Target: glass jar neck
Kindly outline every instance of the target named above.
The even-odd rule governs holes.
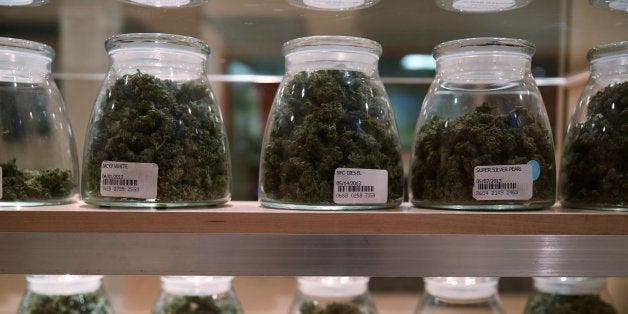
[[[33,84],[40,84],[47,80],[51,72],[51,59],[39,54],[12,50],[4,50],[0,49],[0,82],[22,83]]]
[[[213,295],[227,293],[231,288],[231,282],[234,277],[224,276],[161,276],[162,288],[168,294],[188,296],[200,296]]]
[[[425,289],[428,294],[452,302],[477,303],[486,301],[497,296],[497,289],[498,279],[493,277],[429,277],[425,279]]]
[[[437,77],[447,82],[463,84],[487,84],[516,81],[531,78],[531,60],[530,56],[525,54],[511,53],[481,52],[479,53],[470,51],[443,55],[436,60],[437,64]]]
[[[302,71],[329,70],[345,70],[362,72],[369,76],[378,77],[377,65],[379,57],[375,54],[370,53],[358,50],[352,50],[348,49],[342,50],[330,50],[322,51],[314,49],[306,49],[289,53],[285,56],[286,62],[286,71],[289,73],[294,73]]]
[[[47,295],[71,295],[91,293],[99,289],[101,285],[102,276],[91,276],[69,275],[31,275],[27,277],[29,290],[36,294]]]
[[[299,289],[305,296],[324,298],[346,298],[355,297],[367,293],[368,289],[368,277],[298,277],[298,283]]]
[[[625,53],[611,56],[600,57],[591,61],[590,66],[591,79],[602,82],[603,85],[607,85],[611,83],[628,81],[628,52],[623,52]]]
[[[581,277],[545,277],[541,278],[534,278],[534,285],[536,289],[544,293],[564,295],[594,295],[599,293],[602,289],[606,281],[605,278]]]
[[[168,48],[145,47],[135,47],[112,50],[109,53],[110,61],[112,65],[112,69],[119,76],[139,71],[145,74],[153,75],[162,79],[167,79],[175,81],[184,81],[197,79],[205,75],[206,59],[205,55],[188,51]]]

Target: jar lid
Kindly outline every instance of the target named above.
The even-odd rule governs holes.
[[[382,52],[382,47],[378,42],[365,38],[349,36],[328,36],[312,36],[293,39],[284,43],[282,50],[284,55],[288,55],[297,52],[308,51],[341,52],[348,52],[346,51],[369,53],[379,57]]]
[[[206,55],[210,55],[210,48],[205,42],[194,37],[161,33],[126,33],[112,36],[105,41],[105,49],[110,53],[124,49],[153,49],[157,48],[166,49],[180,49],[199,54]]]
[[[169,294],[189,296],[202,296],[218,294],[228,292],[231,288],[231,282],[234,278],[231,276],[162,276],[161,279],[162,289]]]
[[[71,295],[91,293],[99,289],[101,285],[101,280],[103,276],[97,275],[28,275],[26,277],[28,284],[28,289],[34,293],[42,295]]]
[[[430,294],[442,298],[460,300],[476,300],[489,298],[497,293],[498,277],[424,277],[426,291]]]
[[[361,9],[370,7],[378,3],[381,0],[289,0],[290,4],[295,6],[304,8],[309,9],[327,11],[348,11]]]
[[[575,295],[596,294],[600,292],[605,284],[606,280],[605,278],[588,277],[534,277],[534,284],[535,288],[542,292],[553,294],[568,295]]]
[[[599,45],[589,50],[587,54],[587,58],[589,62],[599,59],[609,57],[617,57],[619,56],[624,57],[628,57],[628,41],[622,41],[620,42],[616,42],[607,44]]]
[[[54,57],[54,49],[46,44],[41,43],[27,40],[4,37],[0,37],[0,52],[14,52],[23,53],[40,56],[50,60]]]
[[[297,277],[299,289],[303,294],[311,296],[320,297],[333,298],[354,297],[366,293],[368,289],[368,285],[369,277],[308,277]]]
[[[48,3],[48,0],[0,0],[0,6],[40,6],[45,4]]]
[[[125,2],[143,6],[172,8],[179,7],[185,7],[199,5],[207,1],[205,0],[124,0]]]
[[[477,38],[471,38],[455,40],[442,43],[434,47],[433,54],[434,58],[437,59],[445,55],[462,53],[467,54],[471,53],[475,54],[480,53],[503,53],[520,54],[528,56],[532,56],[535,51],[535,46],[531,42],[521,39],[502,38],[490,37],[481,37]]]

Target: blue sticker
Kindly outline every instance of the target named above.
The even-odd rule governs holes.
[[[536,181],[540,176],[541,171],[540,166],[540,164],[535,160],[530,160],[527,164],[531,166],[532,170],[532,177],[533,181]]]

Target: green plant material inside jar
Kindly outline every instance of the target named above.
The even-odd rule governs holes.
[[[112,314],[114,313],[104,293],[104,292],[97,291],[92,293],[81,294],[65,296],[53,296],[34,294],[30,295],[30,298],[20,308],[17,314],[49,314],[53,313],[60,314]]]
[[[533,195],[531,200],[548,200],[553,203],[555,190],[555,168],[553,144],[548,131],[531,111],[519,106],[507,113],[497,113],[494,106],[484,102],[473,111],[453,120],[445,120],[435,115],[417,132],[413,163],[411,167],[412,175],[411,186],[414,200],[424,200],[462,204],[478,203],[487,201],[476,201],[473,196],[474,170],[475,166],[527,164],[531,159],[537,161],[540,166],[540,177],[533,182]]]
[[[331,303],[325,306],[318,306],[313,302],[306,302],[300,306],[300,314],[369,314],[363,312],[356,306],[352,304],[340,303]]]
[[[235,306],[228,304],[218,305],[211,296],[177,296],[168,300],[162,309],[154,311],[154,314],[235,314],[239,313]]]
[[[388,202],[396,200],[403,196],[403,172],[398,137],[383,88],[373,85],[364,73],[344,70],[318,70],[311,72],[300,72],[287,82],[278,97],[279,105],[272,114],[272,125],[263,156],[263,167],[262,176],[264,192],[269,199],[285,202],[310,204],[325,203],[333,203],[334,173],[337,168],[383,169],[388,171]]]
[[[628,154],[628,81],[607,87],[594,95],[589,102],[585,121],[571,126],[568,135],[561,166],[561,193],[564,200],[572,203],[591,204],[609,204],[615,206],[628,207],[628,164],[625,159]]]
[[[229,185],[229,164],[225,136],[219,111],[215,110],[208,88],[203,81],[195,80],[186,82],[179,86],[174,81],[164,80],[139,72],[121,77],[107,92],[107,97],[101,107],[100,119],[94,122],[92,137],[86,154],[87,172],[85,176],[89,193],[100,196],[100,184],[101,162],[106,161],[116,161],[146,163],[158,164],[157,201],[167,202],[190,201],[202,201],[220,199],[228,195]]]
[[[535,291],[528,301],[523,314],[610,314],[615,314],[616,312],[612,306],[600,299],[600,297],[596,295],[560,295],[545,293],[539,291]]]
[[[5,163],[0,163],[0,168],[2,168],[2,197],[0,201],[19,201],[44,200],[69,197],[72,194],[75,186],[71,171],[66,169],[54,168],[39,170],[29,170],[17,168],[16,159],[13,159]]]

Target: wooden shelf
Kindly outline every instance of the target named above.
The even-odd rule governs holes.
[[[628,276],[628,213],[570,210],[557,206],[543,211],[469,212],[418,209],[406,204],[394,210],[339,212],[289,211],[263,208],[256,202],[231,202],[227,205],[208,209],[154,210],[137,210],[92,208],[80,202],[70,205],[0,210],[0,273],[151,274],[269,276],[317,275],[434,276]]]

